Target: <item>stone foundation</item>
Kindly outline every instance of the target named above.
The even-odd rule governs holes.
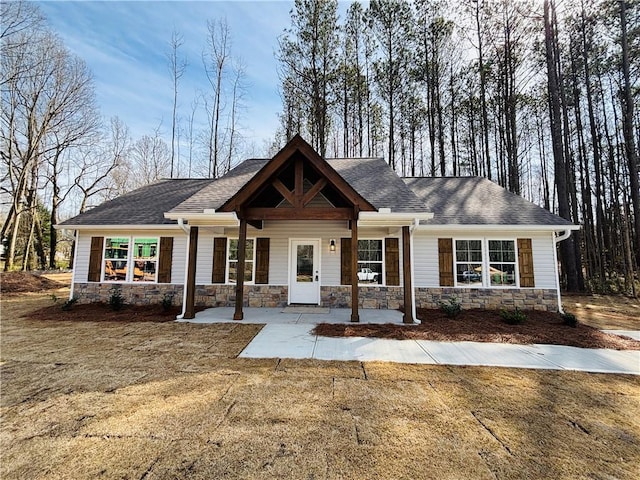
[[[245,285],[244,290],[244,306],[252,307],[271,308],[285,307],[288,302],[288,291],[287,286],[255,285]],[[195,306],[201,306],[231,307],[235,306],[235,285],[223,285],[197,285],[195,295]]]
[[[365,287],[361,286],[358,290],[358,298],[359,308],[370,309],[397,309],[404,304],[403,288],[399,287],[386,287],[382,286],[370,287]],[[351,308],[351,286],[327,286],[321,288],[321,305],[334,308]]]
[[[554,289],[470,289],[448,288],[416,288],[416,306],[424,308],[440,308],[440,302],[446,302],[455,297],[461,304],[464,309],[480,308],[489,309],[514,308],[558,312],[557,293]],[[126,303],[146,305],[161,303],[165,294],[173,294],[175,305],[182,305],[183,289],[182,285],[170,284],[124,284],[102,283],[75,283],[74,294],[81,303],[100,302],[108,302],[113,286],[119,286]],[[404,304],[403,287],[361,286],[359,290],[359,308],[368,309],[398,309]],[[246,285],[245,290],[244,307],[278,308],[288,305],[288,287],[273,285]],[[235,307],[235,285],[197,285],[195,293],[195,305],[209,307]],[[321,306],[336,308],[351,308],[351,286],[322,286],[321,291]]]
[[[128,284],[106,283],[74,283],[74,297],[78,298],[80,303],[108,302],[114,287],[119,288],[126,304],[147,305],[160,304],[166,294],[173,295],[173,305],[181,305],[183,296],[183,286],[175,284]]]
[[[511,309],[536,310],[558,312],[557,291],[553,289],[470,289],[448,288],[416,288],[416,306],[424,308],[440,308],[440,302],[447,302],[452,298],[456,298],[461,304],[464,309]]]

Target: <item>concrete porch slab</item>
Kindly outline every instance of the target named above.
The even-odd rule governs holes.
[[[314,325],[320,323],[350,323],[351,309],[335,308],[325,308],[319,313],[309,313],[308,307],[300,309],[296,308],[292,310],[280,308],[263,308],[247,307],[243,308],[244,319],[240,321],[234,321],[233,316],[235,309],[231,307],[216,307],[197,312],[194,319],[178,319],[177,322],[185,322],[205,324],[210,323],[225,323],[232,322],[264,324],[299,324]],[[402,324],[403,313],[396,310],[370,309],[359,309],[360,323],[377,323],[381,324],[388,323]]]

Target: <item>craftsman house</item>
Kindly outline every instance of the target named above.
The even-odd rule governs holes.
[[[243,306],[280,307],[295,303],[351,308],[351,320],[359,321],[359,309],[404,307],[405,321],[413,322],[415,306],[435,307],[455,296],[466,308],[518,307],[556,311],[560,306],[556,245],[578,227],[483,178],[401,178],[381,159],[323,159],[298,135],[271,159],[246,160],[220,179],[187,179],[161,180],[103,204],[57,226],[77,231],[71,295],[83,301],[107,300],[113,287],[118,285],[126,301],[133,303],[160,303],[164,295],[172,295],[183,307],[184,318],[193,318],[195,306],[235,306],[234,319],[243,319]]]

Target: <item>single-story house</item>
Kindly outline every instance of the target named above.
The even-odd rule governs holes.
[[[194,318],[196,306],[235,306],[234,319],[243,319],[243,307],[282,307],[293,303],[350,308],[352,321],[359,321],[359,309],[404,308],[404,320],[412,323],[416,306],[435,308],[454,297],[466,308],[520,308],[556,311],[561,307],[555,244],[567,238],[577,226],[483,178],[401,178],[380,158],[324,159],[298,135],[271,159],[249,159],[218,179],[164,179],[107,202],[58,225],[77,232],[71,295],[84,302],[108,300],[112,288],[117,285],[128,303],[160,303],[165,295],[172,295],[183,307],[183,318]]]

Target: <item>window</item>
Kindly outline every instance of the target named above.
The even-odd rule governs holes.
[[[456,281],[457,285],[476,286],[482,286],[483,257],[482,252],[482,240],[456,240],[455,245],[456,250],[455,263]]]
[[[456,286],[483,287],[517,287],[517,257],[515,240],[471,239],[473,240],[455,240],[455,276]]]
[[[124,282],[157,282],[157,270],[158,248],[159,242],[158,238],[106,237],[105,242],[105,248],[103,258],[103,281]],[[129,250],[129,245],[133,245],[132,256]]]
[[[384,279],[383,270],[383,241],[378,239],[374,240],[358,240],[358,283],[363,284],[382,284]]]
[[[134,259],[133,277],[131,281],[138,282],[156,282],[157,265],[158,238],[136,238],[133,243],[134,247],[133,253]]]
[[[515,242],[510,240],[488,240],[489,260],[489,273],[491,286],[516,286],[516,261]]]
[[[228,278],[227,283],[235,284],[237,280],[238,245],[238,239],[229,239],[228,254]],[[253,282],[254,278],[255,253],[254,244],[254,239],[247,239],[245,249],[245,263],[244,282],[249,283]]]

